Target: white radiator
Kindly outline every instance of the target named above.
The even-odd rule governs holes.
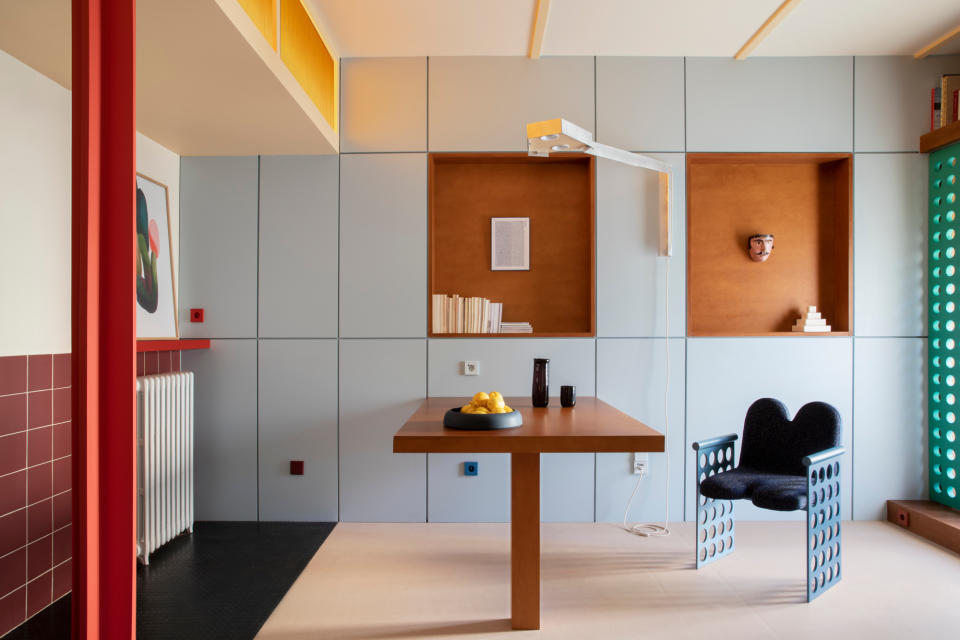
[[[194,480],[193,457],[194,433],[194,376],[192,372],[172,373],[137,377],[137,418],[138,440],[137,471],[138,496],[137,503],[137,554],[140,561],[149,565],[149,555],[162,545],[186,530],[192,532],[194,513]]]

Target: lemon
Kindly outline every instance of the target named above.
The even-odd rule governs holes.
[[[476,414],[489,414],[490,412],[484,407],[478,407],[474,409],[471,413]]]
[[[502,397],[496,398],[492,397],[487,401],[486,406],[491,412],[495,412],[499,413],[504,408],[505,404]]]
[[[507,413],[513,412],[514,410],[510,407],[506,405],[504,405],[504,412]]]
[[[473,413],[473,406],[470,404],[468,404],[461,407],[461,413]]]
[[[473,396],[472,403],[475,406],[479,406],[487,402],[489,398],[488,394],[484,392],[478,392]]]

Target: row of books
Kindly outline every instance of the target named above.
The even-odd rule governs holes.
[[[502,322],[502,303],[492,302],[488,299],[479,297],[463,297],[459,295],[433,294],[432,299],[432,330],[434,334],[451,333],[464,334],[475,333],[479,334],[492,333],[532,333],[532,326],[526,322]]]
[[[945,74],[941,76],[940,85],[931,90],[931,131],[944,126],[958,120],[958,111],[960,111],[960,74]]]

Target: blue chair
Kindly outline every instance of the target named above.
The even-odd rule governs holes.
[[[698,569],[732,552],[735,548],[733,500],[750,499],[757,507],[780,511],[807,510],[807,602],[812,601],[841,579],[841,485],[842,427],[840,415],[834,407],[822,402],[812,402],[803,406],[791,422],[784,404],[774,399],[766,398],[755,401],[748,409],[744,424],[742,447],[739,464],[734,468],[736,433],[693,443],[697,458],[697,519],[696,564]]]

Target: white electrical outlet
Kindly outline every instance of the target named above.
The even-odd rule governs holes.
[[[463,376],[479,376],[479,361],[463,361]]]
[[[634,452],[633,470],[633,474],[649,474],[649,457],[647,452]]]

